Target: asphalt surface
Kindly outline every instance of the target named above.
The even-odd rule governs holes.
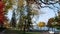
[[[0,32],[0,34],[4,34],[4,32]]]

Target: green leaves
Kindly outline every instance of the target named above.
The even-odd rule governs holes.
[[[13,5],[7,4],[6,8],[8,9],[12,7],[12,6]]]
[[[20,7],[20,11],[23,11],[25,9],[22,7]]]

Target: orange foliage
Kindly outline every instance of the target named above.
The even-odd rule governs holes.
[[[4,27],[8,28],[10,26],[7,20],[5,20],[4,23]]]
[[[50,23],[54,22],[54,18],[51,18],[47,21]]]
[[[47,25],[50,26],[52,26],[53,21],[54,23],[54,18],[50,18],[48,21]]]
[[[39,27],[42,27],[46,24],[44,22],[40,22],[37,24]]]
[[[18,4],[20,7],[23,6],[23,0],[18,0]]]
[[[36,1],[34,0],[27,0],[28,4],[30,3],[34,3]]]

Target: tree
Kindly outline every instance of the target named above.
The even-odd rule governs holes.
[[[27,28],[29,31],[31,26],[32,27],[31,23],[32,25],[32,23],[30,15],[31,16],[32,15],[30,7],[31,5],[29,4],[34,2],[34,0],[26,0],[27,4],[27,20],[29,21],[25,22],[28,24],[25,25],[29,26]],[[30,3],[30,1],[31,1],[31,2]]]
[[[60,11],[58,11],[58,16],[55,17],[55,21],[57,22],[55,26],[56,29],[60,30],[60,26],[59,28],[60,24]]]
[[[57,25],[60,25],[60,11],[58,11],[58,15],[56,19]]]
[[[5,16],[4,22],[4,26],[5,28],[9,28],[10,26],[10,24],[8,22],[9,19]]]
[[[37,26],[40,27],[41,27],[45,26],[45,22],[38,22]]]
[[[13,10],[13,13],[11,21],[11,25],[12,27],[16,27],[16,19],[15,14],[15,10]]]
[[[19,30],[23,30],[24,25],[23,27],[24,21],[24,17],[23,19],[24,15],[24,10],[23,12],[24,9],[23,4],[23,0],[18,0],[18,4],[17,8],[18,6],[17,11],[18,9],[17,13],[21,13],[19,14],[19,18],[18,27],[21,29]]]
[[[3,11],[4,5],[4,4],[2,0],[0,0],[0,31],[4,30],[4,26],[3,28],[5,18],[4,13],[4,9]]]
[[[38,10],[36,10],[32,9],[31,12],[32,15],[39,15],[39,14]]]
[[[18,0],[18,6],[21,6],[19,7],[23,6],[23,0]]]
[[[3,21],[4,19],[4,10],[3,12],[4,5],[2,1],[0,0],[0,21]]]
[[[45,22],[38,22],[37,26],[41,27],[45,26]]]
[[[35,3],[36,6],[36,4],[39,5],[38,9],[47,7],[54,10],[53,8],[48,5],[51,5],[56,8],[58,9],[60,8],[54,5],[57,3],[60,5],[60,0],[25,0],[27,5],[27,12],[26,10],[27,14],[28,15],[24,15],[24,0],[18,0],[18,1],[17,5],[18,3],[17,7],[18,7],[16,11],[16,12],[21,13],[18,15],[20,15],[19,19],[20,17],[19,22],[20,24],[19,25],[23,24],[22,25],[25,23],[28,30],[29,30],[30,27],[32,23],[31,18],[32,20],[31,15],[37,15],[38,15],[38,11],[33,9],[31,9],[31,5]],[[5,5],[4,10],[5,13],[4,14],[8,12],[8,9],[14,8],[12,6],[16,0],[1,0],[3,1]],[[54,20],[50,20],[50,21],[49,25],[52,21]],[[45,6],[42,6],[43,3]],[[60,19],[56,20],[59,22],[58,20]],[[0,3],[0,5],[1,5],[1,4]],[[25,7],[25,9],[26,9],[26,8]],[[16,15],[16,17],[17,17],[17,16]],[[34,17],[35,16],[33,16],[33,17]],[[27,18],[24,18],[25,17]]]
[[[7,0],[2,0],[5,6],[4,7],[4,13],[6,16],[8,12],[9,11],[7,10],[12,8],[12,2],[9,0],[5,1]]]
[[[55,18],[50,18],[48,21],[47,25],[49,28],[48,29],[49,31],[50,27],[52,27],[52,31],[55,24],[54,19]]]

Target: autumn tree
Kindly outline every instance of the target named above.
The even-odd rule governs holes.
[[[0,1],[0,31],[4,30],[4,23],[6,22],[4,22],[6,18],[5,19],[4,9],[5,5],[3,1],[1,0]],[[5,28],[6,28],[6,27],[5,26]]]
[[[5,16],[4,22],[4,26],[2,27],[9,28],[10,26],[10,24],[8,22],[9,19]]]
[[[32,25],[31,16],[32,15],[30,7],[32,6],[30,5],[36,1],[34,0],[26,0],[27,4],[27,20],[28,20],[26,25],[29,27],[27,29],[29,30],[31,26],[32,28],[31,23]]]
[[[40,27],[41,27],[45,26],[45,22],[38,22],[37,26]]]
[[[2,0],[5,6],[4,7],[4,13],[6,16],[8,12],[9,11],[7,10],[12,8],[12,2],[9,0],[5,1],[7,0]]]
[[[36,25],[40,27],[41,27],[45,26],[45,22],[40,22]]]
[[[21,14],[19,14],[19,18],[18,27],[21,29],[19,30],[23,30],[24,24],[23,26],[24,22],[24,17],[23,19],[24,15],[24,10],[23,12],[24,9],[23,4],[23,0],[18,0],[18,6],[17,10],[19,10],[17,12]]]
[[[35,4],[36,6],[38,7],[38,9],[47,7],[51,9],[54,9],[48,5],[51,5],[56,8],[59,9],[59,7],[55,6],[56,3],[58,3],[60,5],[60,0],[25,0],[26,2],[27,11],[26,11],[27,12],[27,15],[24,14],[24,0],[18,0],[18,2],[17,2],[18,5],[17,5],[17,10],[16,11],[17,14],[20,13],[19,15],[19,25],[22,26],[21,29],[22,29],[23,26],[23,24],[26,24],[27,29],[29,30],[30,26],[31,26],[32,22],[31,20],[32,18],[31,18],[31,15],[38,15],[39,13],[38,10],[31,9],[32,4]],[[7,0],[7,1],[6,0],[2,0],[4,2],[5,5],[5,7],[4,7],[4,11],[7,15],[8,9],[12,9],[13,7],[12,6],[13,6],[13,4],[15,4],[15,2],[16,0]],[[59,20],[59,18],[57,20],[58,22],[60,22]],[[49,22],[48,24],[52,25],[50,24],[51,22],[48,21]],[[43,3],[45,6],[42,6]],[[53,21],[53,19],[49,21]],[[26,27],[24,26],[24,28]],[[25,17],[27,17],[25,18]],[[37,6],[38,5],[38,6]],[[38,6],[39,6],[39,7]],[[26,8],[25,9],[26,9]],[[18,12],[18,13],[17,12]],[[16,16],[17,17],[17,16]]]
[[[50,27],[52,27],[52,31],[55,24],[54,19],[55,18],[50,18],[48,21],[47,25],[49,28],[48,29],[49,31]]]
[[[48,24],[46,24],[50,27],[52,27],[60,29],[59,27],[60,25],[60,12],[58,10],[58,17],[57,14],[54,18],[50,18],[48,21]]]

